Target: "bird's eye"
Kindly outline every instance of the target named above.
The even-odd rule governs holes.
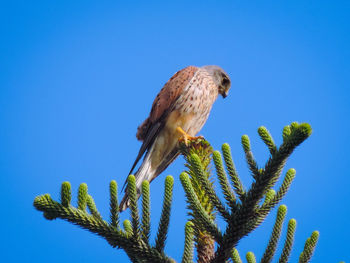
[[[223,78],[222,83],[223,86],[225,86],[231,82],[226,78]]]

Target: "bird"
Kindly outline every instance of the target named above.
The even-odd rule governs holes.
[[[189,66],[178,71],[165,84],[156,97],[154,101],[148,118],[138,127],[136,136],[139,141],[143,141],[129,174],[132,174],[140,159],[144,156],[143,160],[135,174],[137,193],[139,197],[141,186],[144,180],[151,182],[159,175],[176,159],[179,154],[179,140],[183,139],[186,144],[189,139],[198,138],[194,137],[201,129],[207,120],[213,104],[220,94],[225,99],[231,86],[231,81],[228,75],[221,67],[214,65],[208,65],[200,67],[194,66]],[[129,205],[129,198],[125,188],[126,182],[123,187],[125,194],[119,206],[120,211],[124,211]]]

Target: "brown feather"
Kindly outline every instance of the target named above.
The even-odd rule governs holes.
[[[138,127],[136,136],[138,140],[144,141],[143,143],[129,173],[130,175],[145,152],[149,150],[153,143],[155,138],[158,136],[159,132],[164,126],[167,120],[168,115],[170,114],[177,100],[198,69],[197,67],[193,66],[189,66],[175,73],[163,87],[157,96],[153,103],[150,115],[142,124]],[[122,190],[124,189],[126,182],[125,182]],[[170,163],[163,169],[164,170]]]
[[[153,102],[151,111],[149,117],[138,127],[137,138],[143,141],[148,134],[149,129],[151,125],[161,120],[165,120],[167,115],[169,114],[169,110],[172,110],[172,107],[178,98],[181,94],[183,90],[191,80],[198,68],[194,66],[189,66],[175,73],[163,87]]]

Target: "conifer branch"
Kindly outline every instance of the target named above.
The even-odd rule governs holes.
[[[150,222],[150,195],[149,182],[145,180],[142,184],[142,216],[141,233],[142,239],[147,243],[149,242],[150,232],[151,227]]]
[[[277,150],[277,148],[272,137],[269,132],[265,127],[261,126],[258,130],[258,133],[263,141],[265,143],[269,150],[271,155],[275,154]]]
[[[136,181],[135,177],[133,175],[129,175],[128,179],[128,188],[127,188],[129,199],[130,197],[130,207],[132,222],[133,235],[135,239],[141,238],[140,237],[140,230],[139,217],[139,213],[137,203],[137,198]]]
[[[187,162],[188,171],[181,174],[180,179],[186,195],[188,206],[192,219],[185,226],[185,242],[182,262],[192,262],[194,242],[195,240],[197,247],[198,262],[226,262],[230,257],[234,263],[241,263],[242,261],[235,247],[241,239],[260,225],[269,213],[281,200],[287,192],[295,176],[295,169],[289,169],[286,174],[280,187],[276,192],[273,188],[279,178],[288,158],[297,146],[311,135],[311,127],[307,124],[293,123],[283,129],[283,142],[280,148],[276,146],[268,130],[264,126],[258,129],[259,135],[269,149],[271,155],[263,168],[259,169],[251,151],[249,138],[245,134],[242,138],[242,144],[247,162],[254,179],[252,185],[246,191],[239,177],[233,162],[230,148],[228,144],[222,145],[222,153],[226,169],[225,171],[221,154],[217,151],[213,151],[209,143],[202,139],[191,140],[188,146],[180,142],[180,150]],[[61,184],[60,195],[60,203],[53,200],[48,194],[36,197],[33,203],[36,209],[43,212],[45,218],[49,220],[60,218],[90,231],[104,238],[111,246],[123,249],[133,262],[175,262],[165,254],[164,249],[168,231],[172,199],[173,177],[166,177],[162,211],[154,246],[149,243],[151,225],[150,220],[150,198],[149,181],[142,182],[142,217],[140,218],[137,202],[137,194],[135,177],[130,175],[127,180],[127,191],[130,201],[131,221],[127,220],[123,222],[123,230],[119,224],[119,209],[117,191],[117,184],[114,180],[109,185],[110,199],[110,223],[106,222],[100,214],[92,197],[88,193],[88,186],[84,183],[79,186],[77,207],[71,206],[71,187],[68,181]],[[276,250],[286,212],[286,206],[280,206],[271,236],[261,262],[271,262]],[[279,262],[283,263],[288,261],[293,243],[296,223],[293,218],[288,224],[287,235]],[[314,251],[319,235],[316,230],[306,242],[299,259],[300,263],[309,262]],[[210,165],[212,159],[218,179],[226,204],[219,199],[212,180]],[[227,224],[225,231],[221,232],[216,222],[216,211],[223,217]],[[255,255],[249,251],[246,256],[248,263],[256,262]],[[214,240],[217,244],[217,249],[214,254]]]
[[[247,262],[250,263],[256,263],[256,258],[253,252],[248,252],[246,255]]]
[[[214,209],[215,208],[223,214],[229,215],[228,213],[213,189],[213,184],[211,180],[211,173],[210,162],[212,158],[212,148],[208,142],[202,139],[198,140],[197,138],[190,140],[190,144],[180,143],[180,149],[187,162],[186,167],[188,168],[188,172],[190,176],[190,182],[201,206],[211,220],[215,220],[216,215]],[[212,235],[207,230],[202,227],[200,220],[196,219],[194,214],[192,212],[188,213],[193,217],[192,221],[194,225],[194,229],[198,263],[208,263],[214,255],[215,244]]]
[[[264,203],[263,203],[262,207],[263,207],[269,204],[276,194],[276,193],[274,189],[269,189],[266,194],[265,197]]]
[[[265,199],[261,207],[256,209],[255,210],[255,216],[253,216],[251,220],[247,223],[247,232],[251,232],[261,224],[272,209],[274,206],[275,205],[271,205],[271,201],[275,199],[274,198],[276,194],[275,190],[271,189],[269,189],[265,196]]]
[[[243,135],[241,139],[241,142],[244,150],[247,163],[250,170],[254,179],[259,176],[260,172],[256,162],[251,151],[250,144],[250,140],[248,136],[247,135]]]
[[[268,190],[273,192],[270,193],[271,197],[267,197],[267,193],[265,200],[263,204],[256,212],[256,218],[262,217],[266,217],[266,216],[271,210],[273,208],[280,202],[287,192],[288,191],[291,184],[295,177],[296,172],[293,168],[288,170],[284,179],[280,187],[277,192],[277,193],[272,189]]]
[[[118,193],[117,187],[118,189],[116,181],[112,180],[110,183],[109,187],[110,195],[110,221],[112,226],[117,227],[119,224],[119,209],[118,196],[117,191]]]
[[[279,260],[279,263],[287,263],[290,256],[290,255],[294,240],[294,236],[296,227],[296,221],[295,219],[291,219],[290,221],[289,219],[288,225],[287,234],[283,249],[282,254]]]
[[[69,207],[71,202],[71,186],[69,182],[63,182],[61,186],[61,204],[65,207]]]
[[[242,145],[246,154],[248,164],[255,180],[252,184],[250,188],[246,193],[241,205],[237,211],[231,215],[231,219],[228,223],[228,225],[222,239],[222,243],[220,243],[215,256],[212,262],[223,262],[229,258],[233,248],[241,238],[248,234],[253,230],[264,220],[271,208],[271,207],[265,210],[256,210],[260,202],[265,196],[268,191],[275,185],[288,158],[295,148],[311,135],[311,127],[307,124],[302,124],[292,123],[288,129],[284,129],[284,140],[280,147],[270,158],[263,169],[258,170],[255,160],[251,158],[250,151],[250,144],[248,136],[242,136]],[[292,179],[290,175],[294,175],[293,173],[289,173],[285,182],[279,191],[270,202],[269,202],[264,205],[270,204],[274,199],[277,201],[272,204],[272,206],[279,201],[279,198],[283,196],[288,188]],[[285,132],[285,131],[289,129],[290,133]]]
[[[226,143],[222,145],[222,150],[226,167],[230,177],[231,181],[232,184],[235,190],[241,201],[244,199],[245,195],[245,190],[243,185],[237,173],[235,166],[233,162],[230,146]]]
[[[60,193],[61,203],[55,201],[47,194],[36,197],[34,201],[34,207],[38,210],[43,212],[46,219],[51,220],[58,218],[68,221],[102,237],[113,247],[122,248],[133,262],[156,262],[161,263],[165,262],[174,263],[174,260],[164,254],[164,245],[157,249],[144,239],[139,238],[140,226],[138,211],[136,203],[136,194],[135,181],[133,176],[129,176],[127,188],[130,198],[132,219],[132,223],[128,220],[123,221],[124,231],[119,227],[119,211],[117,203],[117,186],[115,181],[110,182],[110,202],[111,222],[109,223],[102,219],[93,199],[88,193],[87,185],[83,183],[79,186],[78,193],[78,202],[77,207],[70,205],[71,195],[71,187],[67,181],[62,184]],[[168,228],[167,217],[169,216],[164,216],[162,221],[164,226],[158,228],[165,234],[164,230]],[[168,191],[165,203],[167,203],[165,211],[169,210],[171,198]],[[165,243],[165,238],[162,237],[160,243]],[[173,185],[168,183],[168,188]],[[90,213],[86,212],[87,207]],[[138,232],[137,236],[134,232]]]
[[[242,261],[239,254],[238,250],[235,248],[233,248],[231,258],[233,262],[234,263],[242,263]]]
[[[34,205],[37,210],[43,211],[46,219],[52,220],[58,218],[63,219],[90,231],[99,235],[103,237],[108,237],[112,236],[118,240],[122,240],[123,236],[121,232],[115,231],[110,227],[109,227],[108,223],[89,214],[85,211],[76,208],[72,206],[68,207],[65,207],[61,204],[53,200],[49,194],[44,194],[46,195],[37,196],[34,201]],[[107,240],[115,246],[113,242],[108,238]],[[125,244],[124,239],[121,243]]]
[[[271,262],[276,250],[280,237],[282,225],[284,220],[287,209],[286,206],[283,205],[279,207],[274,227],[267,247],[263,256],[261,260],[262,263],[266,263]],[[284,243],[283,250],[278,262],[280,263],[284,263],[288,262],[294,240],[294,236],[296,227],[296,219],[290,219],[288,225],[287,234],[286,239]],[[303,252],[300,255],[299,259],[299,263],[305,263],[309,262],[311,258],[318,240],[319,235],[318,231],[314,231],[311,236],[306,240]],[[231,254],[231,258],[234,263],[241,263],[239,256],[238,251],[234,248]],[[254,254],[251,252],[247,252],[247,260],[249,262],[254,262],[255,258]],[[250,259],[248,260],[248,256]],[[250,261],[249,260],[254,260]]]
[[[85,183],[81,183],[78,190],[78,209],[85,211],[87,206],[87,190],[88,192],[87,185]]]
[[[319,237],[319,233],[318,231],[314,231],[311,235],[306,241],[305,244],[304,249],[299,258],[299,263],[305,263],[309,262],[313,254]]]
[[[185,173],[181,175],[181,181],[185,190],[189,206],[192,211],[194,218],[215,238],[219,245],[214,258],[211,262],[222,262],[228,259],[233,248],[241,238],[248,234],[258,226],[265,218],[274,206],[281,200],[288,190],[295,175],[295,170],[291,169],[288,171],[281,186],[276,193],[272,188],[275,185],[288,158],[295,148],[311,134],[311,127],[307,124],[301,124],[293,123],[284,130],[283,135],[284,141],[278,150],[272,138],[272,137],[265,127],[260,127],[258,133],[269,149],[271,154],[270,158],[263,169],[259,169],[251,151],[249,137],[245,135],[242,138],[242,144],[248,165],[255,180],[249,190],[245,191],[234,167],[229,146],[226,144],[222,146],[225,163],[230,176],[231,181],[235,190],[241,201],[239,205],[235,202],[234,196],[224,171],[220,154],[217,152],[213,152],[213,159],[216,169],[219,182],[225,198],[231,208],[231,212],[226,210],[217,196],[212,185],[204,174],[201,165],[201,157],[194,154],[190,154],[190,157],[186,159],[191,172],[192,182]],[[222,236],[217,230],[218,228],[205,211],[197,197],[191,183],[197,180],[200,182],[192,185],[199,189],[202,187],[209,196],[210,201],[220,214],[224,217],[228,224],[226,230]],[[277,220],[264,260],[268,263],[275,251],[283,220]],[[259,202],[264,199],[263,205],[259,206]],[[191,153],[191,149],[187,152]]]
[[[192,154],[190,158],[189,159],[189,164],[193,169],[195,173],[196,177],[201,184],[209,198],[212,203],[217,209],[221,214],[224,218],[229,219],[229,213],[222,203],[219,198],[216,194],[211,183],[210,183],[208,178],[204,173],[203,167],[202,167],[200,159],[197,154]]]
[[[155,243],[156,243],[156,248],[159,252],[160,251],[164,250],[166,237],[167,237],[168,228],[170,219],[170,215],[172,199],[172,193],[174,180],[172,176],[167,176],[165,180],[165,185],[163,207],[160,221],[157,236]]]
[[[289,140],[288,139],[291,134],[291,130],[289,125],[288,125],[284,127],[283,130],[282,135],[283,141]]]
[[[180,178],[181,182],[186,194],[190,208],[193,212],[195,218],[200,224],[200,228],[204,230],[207,230],[219,243],[221,240],[222,236],[217,226],[205,210],[198,199],[194,191],[189,178],[187,174],[184,171],[180,176]]]
[[[279,241],[283,223],[287,210],[287,209],[285,205],[281,205],[278,210],[276,219],[271,236],[267,247],[261,260],[261,263],[267,263],[271,262],[274,255],[276,251],[277,245]]]
[[[93,196],[87,195],[87,206],[91,214],[95,217],[101,220],[102,220],[102,218],[96,207],[96,205],[93,198],[91,197]]]
[[[194,226],[192,222],[190,221],[189,220],[186,224],[185,229],[185,242],[183,255],[182,259],[182,263],[191,263],[193,262],[193,258],[194,234],[193,228]]]
[[[280,188],[278,190],[276,194],[269,204],[269,206],[273,207],[274,206],[281,201],[289,189],[291,184],[295,177],[296,172],[294,168],[288,170]]]
[[[214,151],[213,154],[213,160],[216,168],[216,172],[218,177],[221,188],[228,205],[233,209],[235,209],[237,205],[236,204],[236,199],[229,183],[225,172],[223,166],[222,159],[221,155],[219,151]]]
[[[128,221],[127,219],[123,221],[123,224],[124,230],[127,236],[130,237],[133,235],[133,228],[131,223],[129,219]]]

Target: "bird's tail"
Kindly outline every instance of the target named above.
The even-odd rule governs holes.
[[[145,156],[141,165],[137,171],[134,175],[136,180],[137,198],[139,198],[141,191],[142,182],[145,180],[151,181],[150,180],[155,177],[154,176],[155,171],[156,172],[151,166],[151,157],[153,149],[154,146],[152,146]],[[125,190],[125,194],[119,206],[120,212],[121,212],[128,208],[130,203],[127,191],[127,187]]]

